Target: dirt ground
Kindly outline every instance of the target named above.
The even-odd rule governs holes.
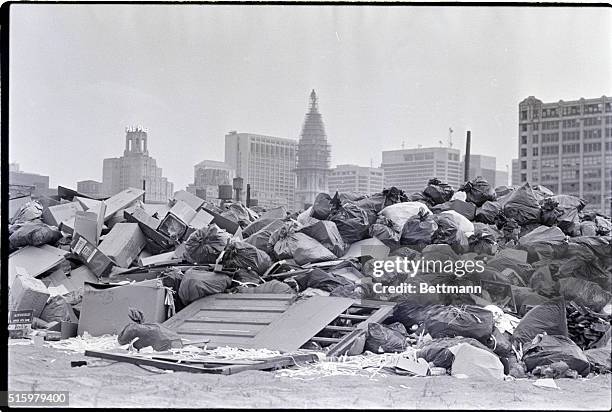
[[[372,379],[362,376],[339,376],[314,378],[307,381],[275,376],[275,372],[249,371],[229,376],[222,376],[181,372],[167,373],[152,368],[148,370],[130,364],[99,361],[97,366],[71,367],[70,360],[96,361],[78,353],[64,351],[45,346],[9,346],[9,390],[69,390],[71,407],[213,408],[403,408],[436,409],[449,408],[492,409],[595,410],[611,410],[611,375],[578,380],[562,379],[556,381],[561,390],[540,388],[533,385],[533,380],[507,381],[476,381],[445,376],[421,378],[392,375]]]

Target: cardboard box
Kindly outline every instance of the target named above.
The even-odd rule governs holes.
[[[144,195],[145,191],[141,189],[129,188],[121,192],[104,201],[106,206],[106,210],[104,216],[105,221],[109,220],[116,212],[127,207],[131,204],[136,201]]]
[[[191,229],[197,230],[201,228],[206,227],[214,220],[214,216],[207,212],[203,210],[199,210],[197,213],[188,224]]]
[[[63,269],[59,269],[53,272],[49,275],[41,279],[48,288],[54,287],[58,288],[64,286],[69,293],[83,288],[85,282],[94,283],[98,283],[98,277],[90,270],[85,266],[81,266],[74,269],[68,274],[65,274]]]
[[[188,224],[197,214],[196,210],[191,207],[185,202],[178,200],[170,210],[169,212],[186,224]]]
[[[70,202],[68,203],[59,204],[57,205],[44,208],[42,215],[43,222],[51,226],[59,227],[62,222],[67,221],[74,217],[78,211],[83,211],[81,204],[77,202]]]
[[[197,210],[203,205],[205,201],[191,193],[184,190],[181,190],[174,193],[173,200],[186,202],[185,203],[189,206],[195,210]]]
[[[115,262],[116,265],[127,269],[133,261],[144,248],[146,244],[146,238],[140,229],[138,224],[134,223],[118,223],[113,228],[105,237],[98,247],[99,250]]]
[[[73,236],[73,239],[71,245],[71,250],[91,271],[95,276],[100,277],[108,274],[114,265],[114,263],[110,258],[100,251],[97,247],[78,233]]]
[[[134,211],[124,211],[124,215],[127,222],[134,223],[138,223],[139,226],[146,238],[155,244],[149,243],[148,248],[152,252],[156,252],[159,250],[166,250],[172,247],[175,243],[171,239],[157,230],[159,227],[161,222],[157,219],[150,216],[147,212],[137,207]]]
[[[41,247],[27,246],[9,255],[8,264],[9,284],[12,284],[19,269],[17,268],[22,268],[29,276],[36,277],[62,263],[66,259],[59,253],[63,251],[48,245],[44,245],[49,247]]]
[[[103,202],[98,200],[81,197],[75,197],[74,200],[79,202],[85,211],[89,211],[98,214],[98,213]]]
[[[77,212],[74,222],[74,229],[73,233],[77,233],[82,235],[86,239],[93,244],[96,245],[98,244],[98,215],[93,212]]]
[[[160,263],[169,262],[176,262],[181,261],[176,256],[174,251],[165,253],[151,256],[144,256],[146,257],[141,256],[139,259],[139,266],[147,266]]]
[[[9,311],[32,310],[34,317],[39,317],[50,295],[47,290],[47,288],[42,281],[31,276],[18,274],[12,283],[9,295]]]
[[[8,208],[9,212],[8,213],[8,218],[11,219],[15,216],[22,206],[23,206],[32,200],[30,196],[26,196],[17,198],[11,199],[9,199]]]
[[[82,335],[85,331],[94,336],[99,336],[105,334],[117,334],[131,321],[128,316],[130,307],[143,311],[145,322],[154,322],[161,323],[166,320],[166,309],[165,305],[166,289],[162,287],[161,280],[156,279],[125,285],[85,284],[78,329],[78,335]]]

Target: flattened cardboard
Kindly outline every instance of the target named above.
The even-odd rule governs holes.
[[[174,193],[173,200],[186,202],[185,203],[195,210],[197,210],[204,204],[204,200],[184,190],[181,190]]]
[[[27,246],[9,255],[8,266],[9,284],[12,284],[16,276],[18,267],[25,269],[26,273],[32,277],[36,277],[60,264],[65,259],[61,255],[46,248],[30,246]],[[58,250],[60,249],[52,248]]]
[[[150,280],[121,286],[113,285],[100,285],[88,283],[85,284],[78,329],[78,335],[82,335],[86,331],[93,336],[100,336],[104,334],[118,334],[128,323],[133,322],[129,318],[129,307],[143,311],[145,322],[150,323],[156,322],[161,323],[166,320],[166,310],[165,305],[166,289],[161,286],[161,281],[157,279]]]
[[[83,288],[85,282],[94,283],[98,283],[98,278],[93,273],[93,272],[84,265],[74,269],[73,269],[67,276],[61,268],[53,272],[48,276],[41,279],[48,287],[57,287],[64,286],[68,292],[78,291],[81,288]]]
[[[129,188],[121,192],[104,201],[106,206],[106,210],[104,220],[107,221],[118,211],[127,207],[134,202],[140,198],[144,195],[145,191],[141,189]]]
[[[144,248],[146,244],[146,238],[140,229],[138,224],[134,223],[118,223],[113,228],[105,237],[103,241],[99,244],[98,249],[112,260],[119,266],[123,268],[128,268],[133,261]]]
[[[176,257],[176,256],[174,251],[165,253],[146,257],[139,257],[139,266],[147,266],[160,263],[173,262],[177,262],[181,260]]]
[[[98,235],[97,231],[98,227],[98,215],[93,212],[77,212],[74,222],[74,228],[73,233],[79,233],[94,245],[98,245]]]

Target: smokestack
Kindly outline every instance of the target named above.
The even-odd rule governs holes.
[[[470,156],[471,135],[471,131],[467,131],[465,154],[464,167],[464,181],[468,181],[469,179]]]
[[[246,188],[246,207],[250,207],[251,199],[251,189],[250,184],[247,183]]]
[[[143,195],[142,200],[143,203],[145,203],[146,190],[146,180],[143,179],[142,184],[142,190],[144,190],[145,192]]]

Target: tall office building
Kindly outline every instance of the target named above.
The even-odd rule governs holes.
[[[519,185],[520,183],[520,179],[519,160],[517,159],[512,159],[511,181],[511,185]]]
[[[494,156],[471,154],[470,157],[469,180],[479,176],[483,177],[488,183],[494,187],[508,184],[508,173],[505,171],[497,170],[497,162]],[[465,156],[463,156],[463,160],[461,164],[461,171],[464,172]],[[465,177],[462,173],[462,180],[465,181]]]
[[[519,103],[519,184],[526,182],[544,185],[554,192],[581,197],[588,202],[586,209],[610,213],[610,195],[612,188],[612,98],[604,96],[597,98],[545,103],[531,96]]]
[[[382,191],[384,187],[384,174],[381,168],[364,167],[355,165],[339,165],[330,170],[328,179],[329,193],[333,195],[336,191],[341,192],[355,192],[371,194]]]
[[[235,176],[243,178],[243,188],[241,194],[241,201],[246,201],[246,185],[251,184],[251,198],[257,199],[258,205],[268,208],[279,206],[284,206],[288,209],[293,209],[296,183],[295,176],[297,141],[292,139],[232,131],[225,136],[225,163],[235,171]]]
[[[385,187],[396,186],[409,194],[422,191],[426,186],[429,179],[435,177],[450,184],[456,190],[462,183],[462,175],[460,155],[460,150],[446,147],[435,147],[433,148],[401,149],[382,152],[382,168],[384,172]]]
[[[233,178],[235,177],[235,169],[224,162],[212,160],[204,160],[194,166],[194,183],[190,187],[193,193],[205,199],[214,199],[218,198],[218,185],[232,185]]]
[[[162,176],[162,169],[157,167],[156,160],[149,156],[147,144],[147,133],[139,127],[126,129],[125,148],[123,157],[117,158],[108,158],[103,160],[103,190],[105,195],[111,196],[130,187],[143,188],[143,180],[145,185],[145,201],[149,203],[158,203],[165,202],[173,196],[173,184]]]
[[[330,164],[331,151],[330,146],[327,142],[327,138],[321,114],[318,109],[318,97],[313,89],[310,95],[310,106],[305,118],[299,142],[297,156],[298,154],[296,173],[297,180],[296,199],[296,209],[301,209],[307,207],[313,203],[316,196],[319,193],[328,191],[328,179]]]

